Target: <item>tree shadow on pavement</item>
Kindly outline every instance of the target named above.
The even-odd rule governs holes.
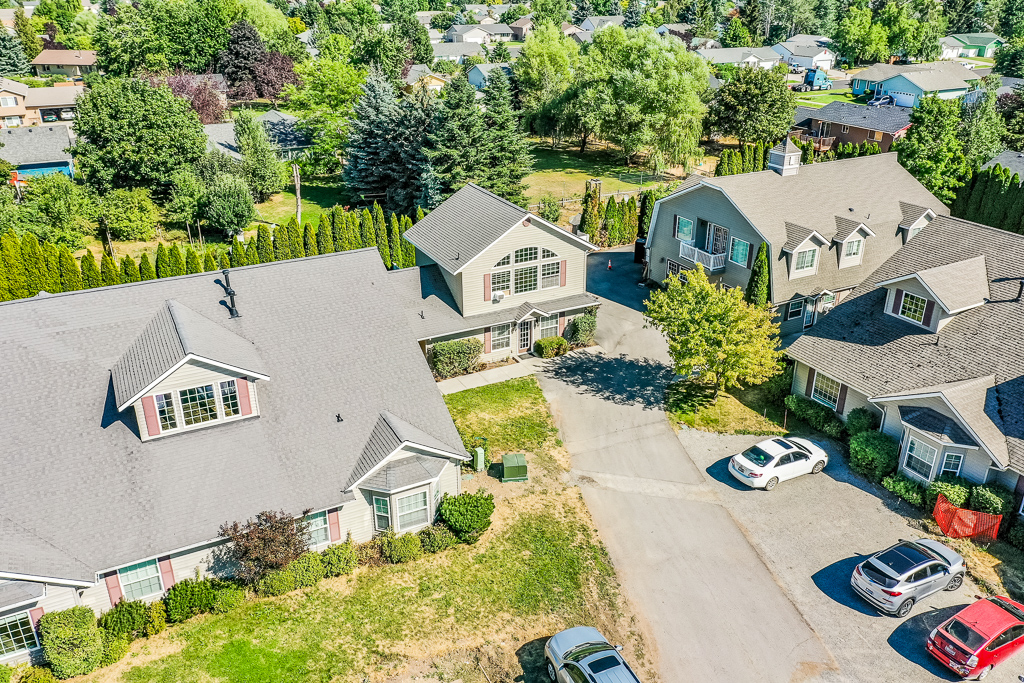
[[[942,680],[952,681],[961,680],[929,654],[926,648],[926,642],[930,631],[964,608],[966,604],[934,610],[925,611],[909,618],[896,628],[887,640],[888,644],[899,654]],[[927,608],[927,598],[920,604],[915,606],[915,611]]]
[[[544,647],[548,639],[546,636],[529,641],[516,650],[516,655],[524,673],[522,678],[517,677],[515,681],[525,683],[540,683],[549,681],[545,668]]]
[[[647,409],[663,409],[665,388],[674,376],[673,370],[665,364],[645,358],[632,358],[624,355],[616,356],[601,354],[578,353],[552,359],[544,366],[544,373],[549,377],[576,388],[582,393],[589,394],[622,405],[640,405]]]
[[[818,571],[812,576],[812,580],[819,590],[834,601],[867,616],[884,617],[882,613],[857,594],[850,584],[851,577],[857,564],[866,559],[866,555],[857,555],[834,563]]]

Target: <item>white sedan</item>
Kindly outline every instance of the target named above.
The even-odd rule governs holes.
[[[762,488],[770,492],[779,482],[809,473],[814,474],[820,473],[828,461],[828,455],[823,449],[806,439],[791,437],[777,437],[763,441],[730,459],[728,469],[735,478],[753,488]]]

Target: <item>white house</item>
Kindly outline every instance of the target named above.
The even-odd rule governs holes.
[[[779,55],[784,63],[800,66],[808,69],[817,68],[828,70],[834,67],[835,59],[835,53],[828,48],[814,42],[795,42],[791,40],[776,44],[771,49]]]
[[[781,60],[780,55],[771,48],[764,47],[758,48],[721,48],[697,49],[696,52],[702,57],[716,65],[725,64],[731,64],[737,66],[752,66],[769,69],[777,65]]]

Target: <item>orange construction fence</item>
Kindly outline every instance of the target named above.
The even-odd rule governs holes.
[[[949,503],[943,494],[939,494],[936,503],[933,514],[936,521],[944,533],[951,538],[962,538],[966,537],[987,543],[995,542],[1003,515],[994,515],[956,507]]]

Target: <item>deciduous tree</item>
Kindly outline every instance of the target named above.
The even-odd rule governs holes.
[[[299,517],[283,512],[265,511],[243,523],[236,522],[222,524],[218,535],[231,541],[225,546],[237,565],[239,578],[251,584],[258,582],[266,573],[284,568],[291,562],[307,551],[309,523],[305,520],[306,510]]]
[[[963,143],[959,136],[961,102],[956,99],[946,100],[933,96],[920,98],[918,106],[910,115],[911,126],[906,136],[896,145],[899,162],[931,192],[942,201],[951,202],[955,197],[955,190],[963,184],[969,168],[964,152]]]
[[[787,87],[785,75],[775,70],[769,70],[752,67],[745,67],[737,72],[735,78],[721,86],[716,92],[709,107],[707,125],[713,130],[723,134],[737,137],[741,142],[774,141],[785,135],[791,128],[796,105],[795,96]]]
[[[233,236],[241,234],[250,224],[255,215],[253,199],[246,182],[239,177],[227,174],[220,174],[209,187],[203,211],[208,228]]]
[[[962,109],[959,135],[969,168],[977,168],[987,162],[1004,149],[1002,141],[1006,133],[1005,123],[997,110],[996,91],[1001,85],[1001,78],[989,75],[982,79],[982,90],[973,101],[964,104]]]

